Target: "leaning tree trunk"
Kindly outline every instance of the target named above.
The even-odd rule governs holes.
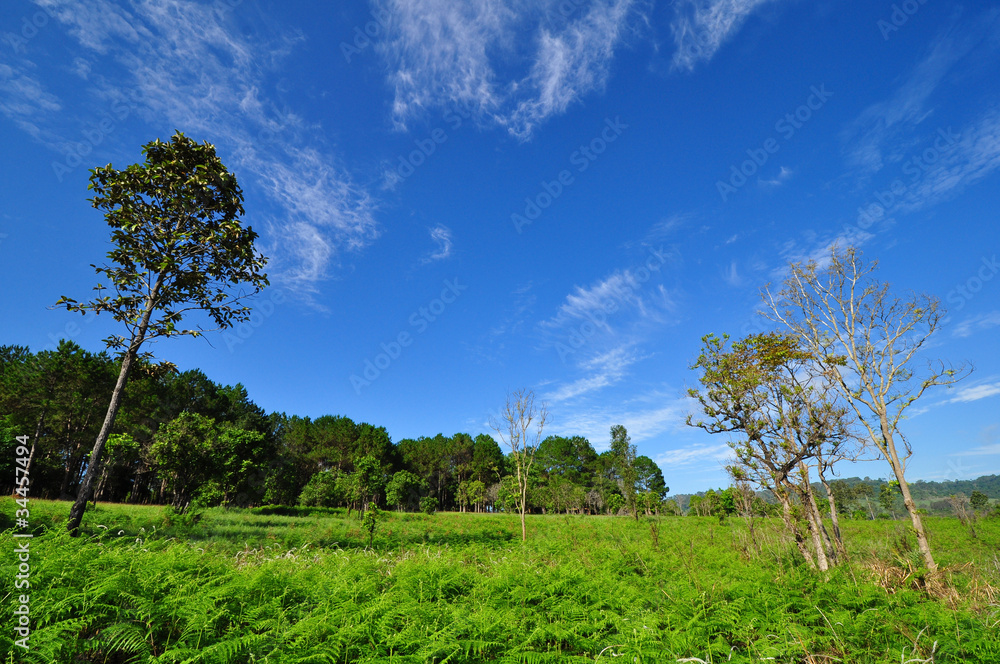
[[[815,496],[809,477],[808,468],[804,467],[802,472],[803,478],[804,502],[807,503],[807,508],[811,514],[811,522],[815,524],[821,543],[823,544],[826,557],[833,565],[837,565],[836,555],[836,551],[830,537],[826,530]]]
[[[36,454],[43,424],[48,408],[47,403],[43,408],[40,416],[37,422],[36,427],[31,446],[28,459],[26,471],[26,476],[31,477],[32,468]]]
[[[834,532],[834,541],[840,558],[846,560],[847,556],[846,548],[843,542],[842,537],[836,503],[833,491],[823,472],[821,466],[818,470],[819,478],[826,492],[830,507],[832,527]]]
[[[124,395],[124,390],[138,346],[134,341],[123,360],[120,372],[105,419],[96,441],[87,466],[87,470],[79,488],[76,500],[71,510],[67,528],[72,536],[78,536],[78,531],[93,484],[97,466],[100,462],[104,447],[109,436]]]
[[[823,540],[821,529],[821,523],[817,523],[816,511],[813,508],[812,502],[810,499],[810,488],[806,482],[804,486],[799,488],[802,509],[805,514],[808,527],[812,541],[819,571],[826,572],[829,568],[829,564]]]
[[[792,511],[789,498],[787,493],[784,489],[780,489],[774,492],[778,498],[782,506],[782,517],[787,529],[794,539],[797,547],[803,557],[811,569],[816,569],[816,563],[810,551],[800,530],[792,517]]]
[[[119,374],[105,418],[91,454],[85,475],[79,489],[78,494],[70,512],[67,528],[71,536],[77,536],[89,496],[92,490],[97,468],[100,463],[104,447],[109,437],[124,396],[124,392],[132,366],[145,337],[158,293],[164,278],[161,271],[147,299],[141,322],[124,356]]]
[[[898,456],[887,421],[883,420],[882,429],[886,447],[889,453],[888,458],[900,487],[906,509],[909,515],[917,538],[919,550],[923,557],[928,570],[932,572],[937,570],[937,565],[932,555],[925,529],[910,492],[908,484],[904,476],[904,468]]]

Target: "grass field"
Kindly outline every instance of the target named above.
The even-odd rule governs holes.
[[[529,542],[521,544],[516,516],[448,513],[386,515],[370,548],[356,516],[333,510],[207,510],[196,524],[179,523],[164,507],[101,505],[85,517],[85,535],[73,541],[62,532],[70,504],[31,500],[31,522],[37,534],[31,541],[31,650],[14,649],[12,628],[0,632],[0,645],[14,662],[573,662],[910,662],[1000,663],[1000,518],[977,522],[975,537],[954,519],[928,518],[932,544],[943,572],[927,577],[916,566],[915,543],[901,521],[847,521],[845,537],[852,559],[823,578],[800,563],[774,520],[757,522],[759,546],[755,551],[742,519],[675,517],[634,521],[625,517],[529,516]],[[3,624],[13,626],[14,531],[2,532]],[[0,528],[10,528],[15,505],[7,498],[0,501]]]

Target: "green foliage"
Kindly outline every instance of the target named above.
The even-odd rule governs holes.
[[[878,500],[883,509],[894,516],[897,504],[901,497],[899,482],[894,481],[881,485],[879,491]]]
[[[198,144],[177,131],[168,144],[155,140],[143,146],[146,161],[119,171],[110,165],[92,169],[89,187],[94,193],[91,206],[102,211],[112,230],[108,264],[93,269],[111,281],[114,296],[103,294],[110,287],[98,282],[96,298],[83,304],[63,295],[57,302],[71,312],[108,314],[125,328],[127,335],[114,334],[105,339],[106,347],[121,350],[121,365],[103,422],[89,455],[67,526],[71,534],[77,534],[105,447],[118,413],[135,362],[151,356],[139,350],[149,341],[183,335],[202,336],[202,328],[179,329],[187,311],[200,310],[222,330],[249,319],[250,307],[240,305],[243,297],[257,293],[269,283],[262,270],[267,260],[253,246],[258,234],[241,224],[243,194],[234,177],[224,166],[210,143]]]
[[[478,480],[466,480],[459,483],[455,498],[464,511],[465,510],[483,500],[485,496],[485,484]]]
[[[604,500],[609,514],[614,515],[618,514],[622,508],[626,506],[626,501],[624,497],[619,494],[611,494]]]
[[[433,515],[438,510],[439,506],[438,500],[435,498],[430,496],[426,496],[420,499],[420,509],[424,514]]]
[[[516,513],[519,499],[518,494],[519,489],[515,477],[508,476],[503,478],[498,489],[496,503],[500,510],[506,513]]]
[[[27,662],[363,662],[552,662],[623,661],[653,664],[680,660],[735,663],[835,661],[850,664],[933,659],[936,663],[1000,661],[994,622],[998,618],[987,588],[1000,587],[1000,572],[992,561],[1000,545],[1000,521],[985,521],[976,540],[953,519],[926,519],[949,574],[921,580],[910,574],[894,547],[896,523],[852,520],[843,525],[858,557],[852,570],[836,569],[823,582],[797,562],[774,521],[758,523],[767,535],[768,554],[746,561],[735,544],[747,532],[740,519],[721,525],[713,518],[631,520],[528,516],[535,536],[524,545],[513,519],[486,514],[381,514],[373,537],[357,519],[319,508],[293,508],[287,516],[268,510],[206,509],[197,525],[162,524],[159,507],[99,505],[82,538],[70,540],[59,526],[66,513],[65,503],[37,502],[32,519],[52,526],[32,539],[32,637]],[[15,578],[17,559],[0,556],[0,576]],[[927,591],[947,578],[955,594],[939,596]],[[12,625],[14,602],[0,604],[0,621]],[[0,650],[12,651],[12,630],[0,631]],[[0,547],[13,550],[10,531],[0,534]],[[13,501],[0,498],[0,514],[12,514]]]
[[[156,464],[159,476],[173,497],[172,504],[182,506],[196,496],[200,496],[206,504],[228,504],[238,502],[239,489],[248,474],[261,461],[266,451],[264,434],[256,431],[249,431],[224,423],[220,426],[211,418],[199,413],[184,411],[173,420],[160,424],[149,450],[149,458]]]
[[[373,543],[375,531],[380,520],[385,515],[377,506],[371,505],[364,513],[361,524],[362,529],[368,533],[368,546],[371,547]]]
[[[338,483],[338,476],[333,472],[327,470],[318,472],[312,476],[300,495],[298,501],[299,505],[307,507],[332,507],[341,502],[341,498]]]
[[[639,517],[638,490],[639,470],[636,465],[636,446],[631,444],[629,436],[625,427],[621,425],[613,425],[611,429],[611,441],[610,450],[614,459],[615,469],[619,482],[621,491],[627,507],[637,521]]]
[[[424,479],[413,473],[405,470],[400,470],[393,475],[386,487],[386,504],[395,506],[400,510],[410,510],[418,506],[421,492],[426,489],[427,483]]]
[[[155,140],[142,147],[146,162],[118,170],[109,165],[92,169],[88,188],[93,191],[92,206],[102,211],[112,231],[111,242],[114,248],[107,255],[112,265],[94,266],[98,274],[102,274],[114,285],[115,297],[102,294],[108,288],[98,283],[98,298],[83,304],[65,296],[58,301],[70,311],[107,313],[127,327],[132,337],[114,335],[105,340],[110,348],[125,348],[141,329],[140,340],[182,335],[201,336],[200,329],[178,329],[185,311],[193,306],[206,312],[221,330],[249,319],[250,308],[238,303],[247,294],[231,295],[228,289],[235,284],[250,284],[252,294],[269,284],[261,270],[267,260],[253,249],[257,234],[249,227],[241,226],[243,195],[234,175],[226,169],[210,143],[199,144],[177,131],[168,144]],[[143,324],[148,302],[159,315]]]

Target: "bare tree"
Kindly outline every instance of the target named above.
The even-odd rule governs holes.
[[[515,465],[518,491],[517,499],[522,529],[522,541],[526,541],[526,527],[525,520],[529,475],[548,415],[545,404],[536,407],[534,392],[522,388],[508,394],[505,405],[500,414],[500,418],[490,417],[490,425],[509,449]]]
[[[968,374],[972,367],[953,368],[942,363],[932,365],[919,377],[912,367],[928,338],[940,327],[944,311],[933,296],[912,294],[900,299],[889,292],[889,284],[874,278],[878,261],[865,264],[859,251],[852,247],[842,250],[832,247],[829,261],[821,265],[815,261],[790,264],[790,273],[777,295],[765,288],[764,297],[770,309],[768,317],[788,327],[832,381],[863,424],[866,441],[871,443],[889,463],[898,482],[927,568],[932,572],[937,569],[921,519],[905,478],[906,462],[913,450],[899,430],[899,424],[906,409],[933,386],[953,384]]]

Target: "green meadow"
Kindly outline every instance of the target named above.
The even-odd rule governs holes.
[[[522,544],[517,515],[457,513],[385,513],[370,543],[356,512],[317,508],[208,509],[197,516],[179,517],[165,507],[101,504],[86,514],[83,536],[73,540],[64,533],[69,503],[31,500],[31,649],[14,649],[11,629],[0,632],[0,643],[11,662],[227,662],[673,662],[1000,663],[1000,518],[981,519],[972,530],[955,519],[930,517],[927,524],[943,571],[931,576],[921,572],[914,539],[901,521],[845,521],[850,561],[823,575],[807,568],[775,519],[663,517],[528,516],[529,540]],[[2,550],[12,552],[14,502],[0,499]],[[13,583],[4,583],[3,624],[13,624]],[[0,558],[3,578],[14,579],[17,562],[9,552]]]

